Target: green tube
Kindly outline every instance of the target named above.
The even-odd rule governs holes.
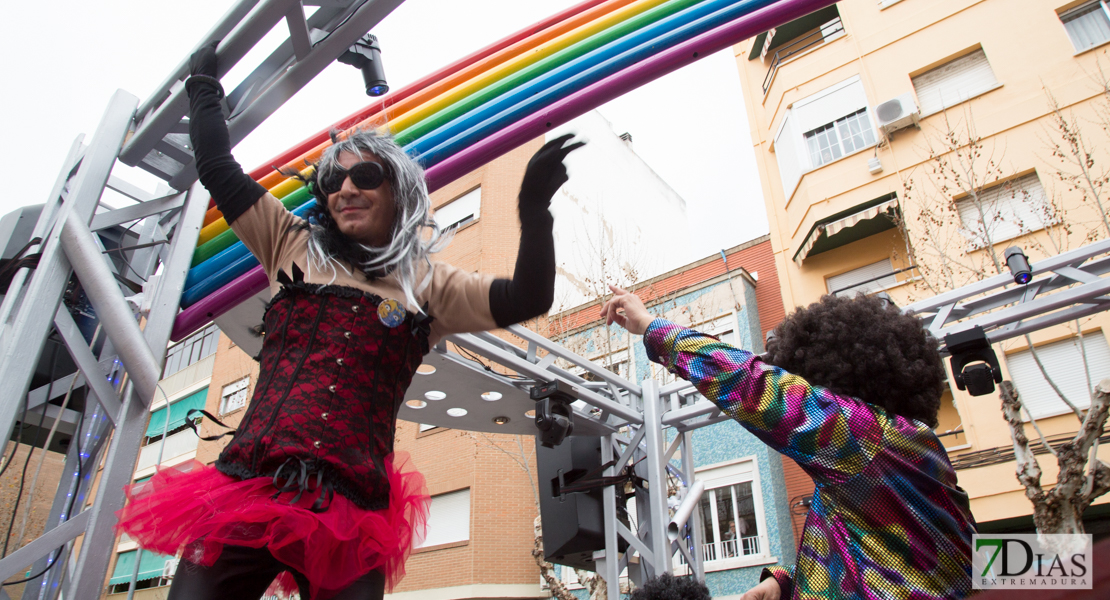
[[[197,247],[189,268],[195,267],[205,261],[239,241],[237,235],[229,228],[205,243]],[[286,209],[292,211],[314,197],[306,187],[302,187],[284,197],[281,202]]]
[[[472,94],[397,133],[395,137],[398,144],[404,145],[446,124],[459,116],[477,108],[494,98],[532,79],[626,35],[704,0],[676,0],[655,7],[630,19],[563,49]]]

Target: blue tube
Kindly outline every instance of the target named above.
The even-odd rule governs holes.
[[[239,241],[205,261],[189,270],[184,285],[185,291],[211,277],[237,261],[243,256],[250,254],[243,243]],[[316,205],[316,199],[310,199],[292,211],[294,215],[304,218],[304,214],[312,207]]]
[[[738,18],[772,4],[776,0],[712,0],[691,7],[599,48],[542,75],[486,103],[481,107],[457,118],[405,146],[407,152],[418,157],[427,168],[509,124],[573,92],[583,88],[659,52],[661,47],[668,47],[699,35],[721,24]]]
[[[182,308],[186,308],[258,265],[258,260],[246,248],[244,244],[240,241],[190,270],[187,277],[180,303]],[[316,204],[316,199],[310,199],[291,212],[301,218]]]

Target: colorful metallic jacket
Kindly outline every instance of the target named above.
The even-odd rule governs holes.
[[[658,318],[649,327],[643,339],[649,358],[694,384],[700,392],[766,444],[795,461],[813,478],[816,488],[805,524],[795,567],[764,569],[763,579],[772,576],[780,583],[783,599],[836,598],[899,599],[959,598],[971,593],[971,539],[976,529],[966,493],[957,485],[956,475],[939,440],[925,424],[898,416],[860,400],[838,395],[761,361],[756,355]]]
[[[248,410],[231,443],[222,452],[215,466],[223,473],[241,478],[274,477],[276,487],[313,491],[318,486],[338,492],[362,508],[379,511],[388,505],[389,488],[384,460],[392,452],[397,415],[403,395],[428,348],[429,316],[420,321],[410,313],[393,328],[384,324],[377,311],[382,298],[350,287],[317,285],[300,281],[286,283],[272,301],[264,317],[265,338],[260,357],[260,377]],[[325,499],[318,508],[327,508]]]

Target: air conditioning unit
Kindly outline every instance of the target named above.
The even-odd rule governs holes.
[[[175,558],[171,558],[166,560],[164,564],[162,574],[162,578],[172,578],[175,574],[178,565],[179,559]]]
[[[912,125],[917,126],[920,118],[920,111],[916,105],[910,91],[891,100],[886,101],[878,105],[875,112],[880,129],[889,137],[895,131]]]

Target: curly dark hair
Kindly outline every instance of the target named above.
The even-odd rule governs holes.
[[[711,600],[711,595],[706,585],[691,577],[675,577],[666,573],[648,581],[640,588],[633,591],[631,595],[631,600]]]
[[[774,329],[774,337],[769,342],[765,361],[802,377],[811,383],[825,387],[835,393],[854,397],[898,415],[920,421],[935,429],[941,396],[945,388],[945,372],[938,350],[937,340],[927,332],[917,318],[905,314],[884,299],[858,294],[855,298],[826,295],[808,307],[797,309]]]

